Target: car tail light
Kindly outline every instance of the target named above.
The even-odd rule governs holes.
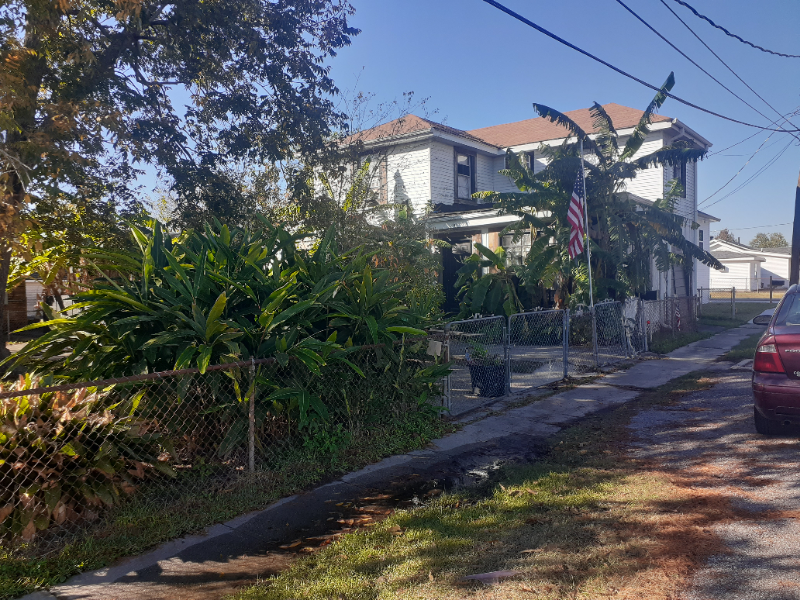
[[[785,373],[783,365],[778,353],[776,342],[774,336],[769,336],[760,341],[756,350],[753,368],[754,371],[762,372]]]

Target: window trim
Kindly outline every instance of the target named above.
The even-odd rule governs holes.
[[[682,188],[682,195],[678,196],[681,198],[687,198],[687,181],[688,177],[687,170],[687,161],[681,161],[680,165],[673,165],[672,170],[672,179],[678,181]]]
[[[454,147],[453,161],[454,183],[454,199],[456,203],[471,202],[476,202],[472,195],[477,191],[476,180],[477,152],[472,152],[462,148]],[[462,198],[459,196],[458,183],[458,155],[468,156],[470,165],[470,193],[468,198]]]

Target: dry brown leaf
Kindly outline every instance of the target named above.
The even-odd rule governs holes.
[[[429,570],[428,577],[429,581],[434,581],[434,577],[431,570],[430,572]]]
[[[393,535],[402,535],[403,531],[401,527],[397,525],[394,525],[389,528],[388,529],[387,531]]]

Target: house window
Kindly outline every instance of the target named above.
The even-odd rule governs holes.
[[[376,156],[364,156],[361,160],[361,166],[368,162],[369,166],[365,181],[366,186],[369,190],[369,197],[368,201],[371,203],[384,204],[388,202],[388,182],[387,161],[386,156]]]
[[[680,184],[682,188],[681,198],[686,198],[687,170],[687,164],[684,160],[680,165],[674,165],[672,168],[673,172],[672,175],[672,179],[677,180]]]
[[[525,153],[523,163],[529,171],[534,171],[535,162],[534,159],[534,151],[530,150]]]
[[[467,154],[462,152],[456,151],[455,155],[456,171],[456,198],[460,200],[468,200],[472,199],[472,195],[475,191],[475,155]]]
[[[516,235],[512,234],[502,236],[501,243],[502,247],[506,250],[507,255],[511,264],[523,264],[531,248],[531,232]],[[515,242],[515,237],[517,238]]]
[[[520,160],[521,164],[527,168],[532,171],[534,170],[534,150],[523,152],[520,156]],[[509,168],[508,158],[507,154],[504,158],[504,170]]]

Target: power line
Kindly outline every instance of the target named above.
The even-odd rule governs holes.
[[[773,51],[750,42],[731,32],[725,28],[719,25],[707,16],[703,15],[685,1],[681,0],[672,0],[687,8],[698,17],[704,20],[716,28],[722,31],[727,35],[743,43],[763,52],[778,56],[790,58],[800,58],[800,55],[787,54]]]
[[[738,192],[762,174],[778,161],[791,145],[791,141],[774,157],[743,183],[733,190],[721,198],[702,208],[705,210],[721,202],[732,195]]]
[[[756,108],[728,87],[689,56],[658,31],[639,15],[623,2],[623,0],[617,0],[615,1],[672,48],[720,86],[736,98],[763,117],[768,120],[770,119]],[[794,137],[800,141],[796,134]]]
[[[660,0],[663,5],[684,25],[701,44],[743,84],[763,102],[779,116],[783,117],[784,121],[789,121],[793,126],[794,124],[776,109],[763,97],[736,73],[736,71],[731,67],[694,31],[664,0]]]
[[[767,142],[772,138],[772,134],[766,138],[756,150],[730,179],[713,193],[698,204],[699,207],[706,203],[729,185],[747,166],[752,160],[764,147]],[[771,147],[774,143],[766,147]]]
[[[569,42],[501,4],[495,0],[482,0],[485,2],[549,37],[628,78],[650,89],[663,94],[687,106],[719,118],[742,125],[762,130],[789,133],[799,133],[800,129],[776,129],[757,125],[732,118],[702,107],[675,95],[632,75],[608,62]]]
[[[776,224],[747,227],[739,228],[723,228],[731,231],[736,231],[758,229],[770,228],[794,224],[791,221],[786,223]],[[722,230],[713,230],[717,232]]]
[[[748,141],[759,134],[761,132],[757,131],[756,132],[737,142],[728,146],[728,147],[722,149],[714,152],[712,152],[706,155],[705,159],[718,155],[728,150]],[[800,106],[798,106],[789,113],[786,113],[786,115],[781,115],[785,121],[788,115],[796,116],[800,110]],[[773,123],[778,121],[776,119]]]

